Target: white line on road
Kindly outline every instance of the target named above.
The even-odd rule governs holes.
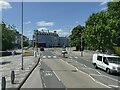
[[[51,56],[48,56],[48,58],[51,58]]]
[[[53,56],[53,58],[58,58],[55,56]]]
[[[76,67],[66,62],[67,64],[73,67],[78,71],[84,74],[89,76],[91,79],[97,83],[98,83],[106,87],[110,88],[112,88],[108,86],[94,79],[93,77],[86,73],[80,70]],[[64,62],[65,62],[65,61],[64,60]]]
[[[120,87],[120,86],[114,85],[108,85],[108,86],[117,88]]]
[[[98,83],[108,88],[112,88],[96,80],[91,76],[88,74],[91,79],[97,83]]]
[[[78,59],[78,57],[75,57],[75,59]]]
[[[43,58],[46,58],[46,56],[43,56]]]
[[[57,74],[56,74],[54,70],[53,72],[59,81],[61,81]]]

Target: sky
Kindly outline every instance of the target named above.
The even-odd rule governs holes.
[[[79,24],[84,26],[86,21],[91,14],[97,12],[101,11],[102,10],[106,10],[107,8],[107,2],[24,2],[23,5],[23,31],[24,35],[32,39],[33,31],[35,30],[39,30],[43,29],[53,31],[58,31],[56,32],[60,35],[58,36],[67,36],[71,34],[71,29],[72,29]],[[21,34],[22,16],[22,9],[21,2],[1,2],[0,0],[0,13],[2,7],[2,21],[3,19],[5,23],[16,26],[17,32],[18,30]]]

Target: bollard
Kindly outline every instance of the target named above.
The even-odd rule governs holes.
[[[37,52],[34,52],[34,56],[37,57]]]
[[[15,76],[15,72],[13,71],[11,71],[11,84],[14,84]]]
[[[2,90],[5,90],[6,86],[6,81],[5,77],[2,77],[2,82],[1,86]]]

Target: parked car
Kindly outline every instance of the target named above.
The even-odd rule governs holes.
[[[92,62],[95,67],[96,68],[100,68],[104,70],[108,73],[120,73],[120,57],[118,56],[109,55],[103,54],[93,54],[93,57]]]
[[[44,48],[42,47],[40,47],[40,51],[44,51]]]

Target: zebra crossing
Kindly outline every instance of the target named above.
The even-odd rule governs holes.
[[[42,56],[43,59],[52,59],[50,58],[55,59],[58,57],[56,56]]]
[[[42,56],[42,59],[56,59],[58,57],[53,55],[49,56],[50,55],[46,56]],[[73,56],[71,56],[67,58],[71,59],[78,59],[80,57]]]
[[[79,57],[74,56],[70,56],[69,59],[78,59]]]

